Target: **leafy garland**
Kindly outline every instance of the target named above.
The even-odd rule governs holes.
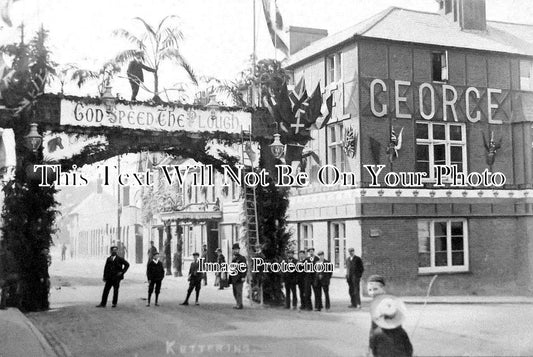
[[[20,287],[20,293],[12,304],[28,311],[44,310],[49,308],[48,296],[49,292],[48,257],[46,251],[52,243],[55,219],[58,212],[55,208],[57,204],[54,198],[56,191],[53,187],[38,187],[39,182],[32,179],[28,168],[34,163],[42,162],[42,148],[38,153],[34,154],[24,147],[24,139],[29,127],[29,123],[33,121],[37,93],[42,93],[49,75],[53,70],[49,52],[46,47],[47,32],[42,27],[29,45],[24,43],[12,45],[0,49],[14,55],[13,68],[15,70],[14,79],[3,94],[7,105],[14,114],[10,121],[14,128],[18,162],[14,179],[4,187],[5,198],[2,214],[3,224],[2,231],[8,249],[13,255],[17,264]]]

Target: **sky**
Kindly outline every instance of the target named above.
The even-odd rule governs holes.
[[[198,75],[209,76],[230,80],[245,68],[253,48],[253,0],[54,0],[18,0],[12,4],[11,17],[14,24],[12,28],[5,25],[0,29],[0,44],[14,42],[21,36],[17,26],[24,22],[26,30],[26,38],[30,37],[42,23],[49,32],[53,59],[60,64],[74,63],[83,68],[96,70],[119,51],[130,47],[125,40],[113,37],[113,29],[124,28],[139,34],[144,27],[133,19],[139,16],[155,26],[165,16],[172,14],[180,17],[179,23],[185,38],[180,49]],[[391,6],[401,7],[423,11],[436,12],[438,6],[436,0],[277,0],[285,25],[311,27],[326,29],[332,34],[363,20]],[[487,17],[491,20],[525,23],[533,23],[533,0],[487,0]],[[267,31],[260,0],[256,0],[257,58],[274,58],[275,51]],[[162,85],[170,88],[181,82],[189,82],[184,72],[174,65],[166,65],[161,69]],[[66,93],[78,95],[97,95],[95,84],[79,89],[71,82],[65,88]],[[114,91],[125,97],[129,96],[130,89],[123,74],[113,82]],[[147,99],[151,96],[141,90],[138,99]],[[146,73],[147,85],[152,77]],[[276,56],[280,60],[283,56],[279,51]],[[8,0],[0,0],[1,5]]]

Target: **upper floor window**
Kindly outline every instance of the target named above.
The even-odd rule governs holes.
[[[336,123],[327,127],[328,138],[327,139],[328,152],[327,159],[327,164],[335,166],[338,170],[345,171],[346,169],[346,156],[343,150],[343,127],[342,123]]]
[[[520,90],[533,91],[533,63],[532,61],[528,61],[522,60],[524,61],[520,61]]]
[[[342,69],[341,56],[340,52],[335,54],[327,57],[326,62],[327,71],[326,80],[326,85],[341,80],[342,74]]]
[[[311,224],[301,224],[300,227],[300,249],[306,250],[313,247],[313,228]]]
[[[434,167],[437,165],[457,165],[457,172],[464,172],[466,169],[466,134],[464,124],[457,123],[457,124],[425,122],[417,122],[416,127],[416,171],[421,172],[426,172],[429,177],[434,177]]]
[[[438,52],[432,52],[432,81],[443,82],[448,80],[448,51],[440,51]]]
[[[467,222],[464,220],[421,220],[418,222],[419,272],[424,273],[448,271],[450,272],[467,271],[469,267],[468,260],[468,245]]]

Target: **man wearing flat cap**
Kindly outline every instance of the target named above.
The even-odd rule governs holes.
[[[236,274],[234,273],[230,274],[229,281],[233,288],[233,294],[237,305],[232,308],[236,309],[243,309],[242,295],[243,289],[244,280],[246,277],[246,271],[237,270]],[[232,245],[233,255],[232,263],[240,265],[243,263],[246,264],[246,258],[240,254],[240,247],[238,243]]]
[[[351,303],[350,308],[361,308],[360,289],[360,282],[364,269],[363,263],[360,257],[355,254],[354,248],[349,248],[349,256],[346,260],[346,266],[347,272],[346,276],[347,282],[349,286],[349,292]]]

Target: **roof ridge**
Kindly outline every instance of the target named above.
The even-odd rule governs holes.
[[[511,22],[507,21],[489,20],[487,20],[487,22],[495,23],[499,23],[512,25],[527,26],[533,27],[533,24],[521,23]]]
[[[403,10],[411,12],[421,13],[425,14],[438,15],[440,16],[440,14],[436,12],[432,12],[428,11],[418,10],[406,8],[395,6],[391,6],[391,8],[398,10]]]

